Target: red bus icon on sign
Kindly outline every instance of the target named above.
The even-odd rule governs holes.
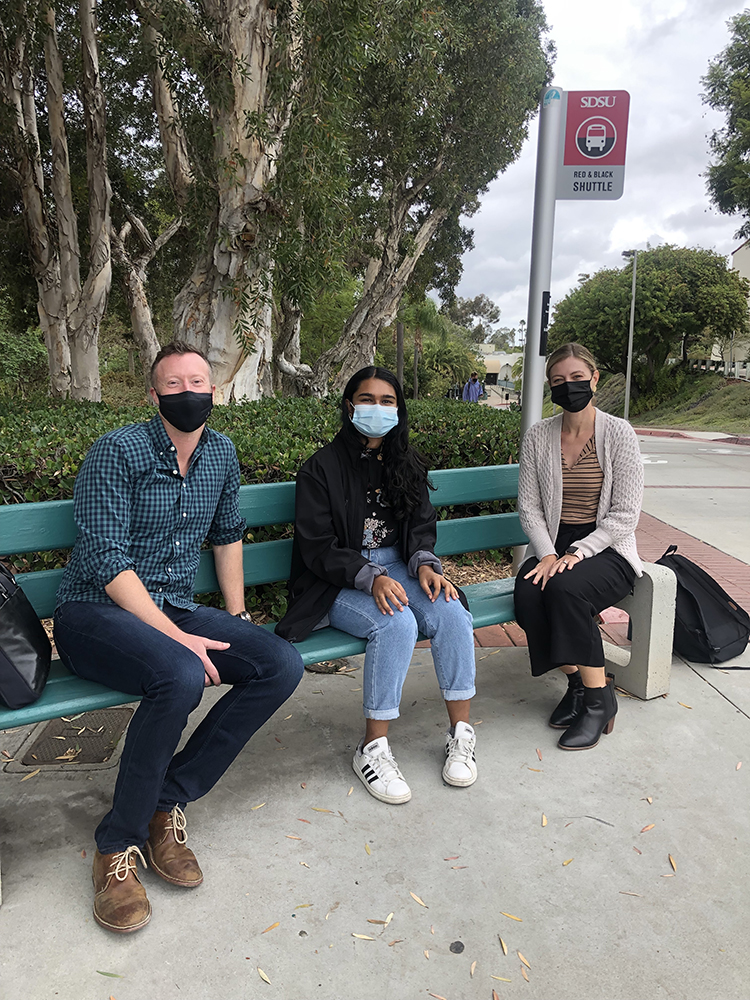
[[[576,145],[581,154],[590,159],[598,159],[607,155],[614,148],[617,138],[617,132],[612,122],[606,118],[597,116],[587,119],[579,125],[576,134]]]

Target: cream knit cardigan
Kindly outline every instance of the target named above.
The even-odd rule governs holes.
[[[604,474],[596,520],[596,530],[574,544],[586,558],[593,556],[610,546],[628,561],[638,576],[642,576],[642,564],[636,548],[635,531],[640,515],[643,491],[643,467],[636,434],[628,422],[597,409],[595,419],[595,438],[597,457]],[[538,559],[555,552],[554,540],[558,533],[562,504],[561,432],[563,414],[537,422],[527,431],[522,440],[519,476],[518,507],[521,524],[530,540],[526,556],[534,555]]]

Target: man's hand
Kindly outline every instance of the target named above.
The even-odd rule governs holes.
[[[551,577],[558,573],[563,572],[567,569],[572,569],[581,562],[583,557],[579,555],[564,554],[562,557],[558,558],[556,554],[549,554],[541,559],[535,568],[525,575],[524,579],[532,578],[532,583],[536,585],[541,579],[541,589],[543,590]]]
[[[372,595],[378,607],[383,614],[394,614],[391,604],[399,611],[403,611],[408,604],[408,598],[401,584],[385,574],[380,574],[374,581],[372,587]]]
[[[217,669],[208,656],[208,650],[225,650],[230,647],[230,643],[218,641],[180,631],[174,637],[177,641],[195,653],[202,661],[205,673],[204,686],[214,685],[218,686],[222,683]]]
[[[445,601],[458,600],[458,593],[455,587],[443,576],[439,574],[430,566],[426,564],[418,567],[418,577],[422,588],[433,604],[440,594],[441,590],[445,590]]]

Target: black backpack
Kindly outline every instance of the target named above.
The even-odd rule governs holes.
[[[700,663],[722,663],[741,654],[746,648],[750,634],[750,615],[733,600],[729,596],[709,574],[685,557],[675,554],[677,546],[671,545],[657,563],[673,570],[677,578],[676,607],[673,648],[675,652],[686,659]]]

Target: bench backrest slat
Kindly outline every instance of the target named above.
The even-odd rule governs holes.
[[[72,548],[77,534],[72,499],[0,506],[0,556],[29,552],[41,552],[59,548]],[[517,497],[518,465],[506,465],[460,469],[438,470],[430,474],[436,489],[429,494],[435,507]],[[240,487],[240,509],[250,528],[293,522],[295,482],[286,483],[256,484]]]
[[[72,547],[77,531],[73,516],[73,502],[68,500],[0,506],[0,555],[6,555]],[[510,498],[517,496],[518,465],[439,470],[430,474],[436,490],[430,493],[435,507]],[[524,544],[527,540],[521,529],[517,513],[509,513],[438,521],[437,555],[447,555]],[[240,488],[240,509],[251,528],[293,522],[295,482],[247,485]],[[251,586],[288,580],[292,545],[291,539],[274,540],[243,545],[244,585]],[[18,573],[18,580],[40,617],[51,617],[63,569]],[[194,590],[201,595],[219,590],[211,551],[203,551]]]

